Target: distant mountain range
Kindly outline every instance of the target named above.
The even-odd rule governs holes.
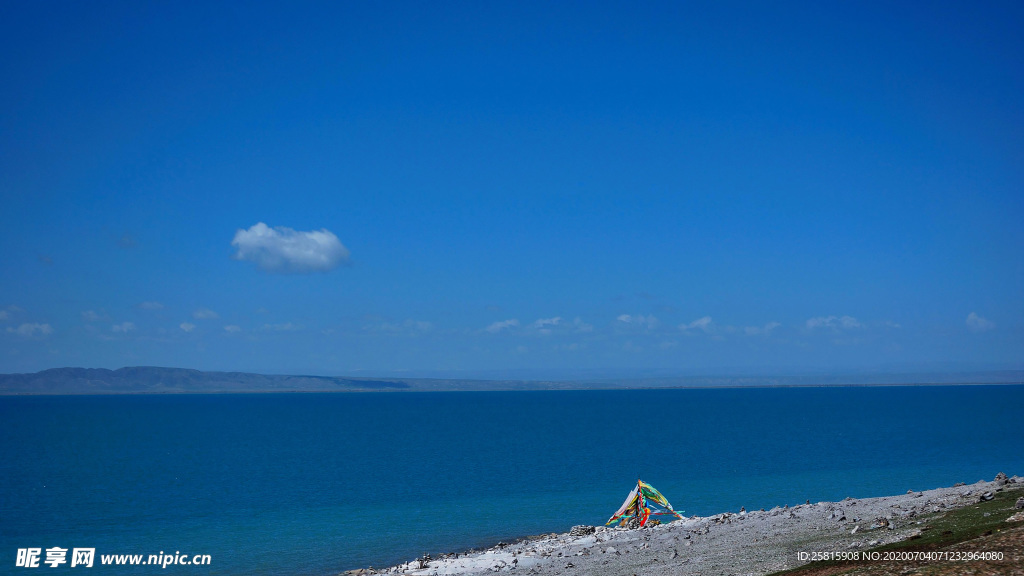
[[[84,368],[57,368],[29,374],[12,374],[0,375],[0,394],[87,394],[235,392],[334,391],[344,390],[361,391],[409,388],[408,384],[385,380],[341,378],[299,375],[268,375],[234,372],[206,372],[190,369],[151,367],[128,367],[115,370]]]
[[[28,374],[0,374],[0,395],[219,393],[305,392],[472,391],[674,388],[761,387],[872,385],[971,384],[1019,384],[1024,382],[1024,371],[1017,370],[955,373],[926,373],[778,376],[774,377],[724,376],[622,379],[538,380],[507,380],[392,378],[388,379],[297,375],[271,375],[237,372],[207,372],[189,369],[154,367],[127,367],[115,370],[87,368],[56,368]]]

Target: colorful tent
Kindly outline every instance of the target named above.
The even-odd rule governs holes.
[[[652,515],[671,515],[682,520],[681,515],[673,509],[671,505],[659,491],[652,486],[638,479],[637,484],[618,510],[608,521],[605,525],[611,525],[619,520],[624,526],[638,521],[639,526],[645,526]]]

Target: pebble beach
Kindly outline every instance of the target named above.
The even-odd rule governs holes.
[[[863,550],[919,536],[930,518],[992,498],[997,492],[1018,491],[1024,495],[1024,478],[999,474],[994,480],[921,491],[911,489],[899,495],[778,507],[767,510],[742,510],[703,517],[694,516],[664,524],[634,529],[611,527],[576,526],[570,533],[541,535],[479,551],[422,558],[384,569],[360,569],[344,573],[349,576],[377,574],[432,576],[496,573],[543,575],[735,575],[764,575],[806,564],[799,554]]]

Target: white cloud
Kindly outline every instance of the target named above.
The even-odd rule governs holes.
[[[432,323],[428,321],[418,321],[409,319],[405,322],[405,326],[413,330],[421,332],[425,332],[430,331],[433,327]]]
[[[766,335],[770,334],[773,330],[782,325],[778,322],[770,322],[761,327],[752,326],[750,327],[746,327],[742,330],[748,335]]]
[[[112,331],[116,333],[127,333],[131,331],[135,330],[135,326],[133,322],[124,322],[120,324],[116,324],[112,326]]]
[[[188,322],[182,322],[179,326],[181,330],[182,330],[187,333],[191,332],[195,329],[195,325]]]
[[[540,319],[536,320],[533,324],[534,328],[542,329],[548,326],[557,326],[561,323],[562,319],[561,317],[552,317],[554,318]]]
[[[242,330],[240,326],[234,325],[226,325],[225,327],[224,325],[224,330],[229,333],[236,333],[241,331]]]
[[[503,330],[519,326],[519,322],[516,318],[503,321],[495,322],[488,326],[485,330],[491,333],[497,333]]]
[[[848,316],[843,316],[839,319],[841,327],[845,329],[856,328],[862,328],[863,326],[858,320],[852,317]]]
[[[164,308],[164,306],[161,302],[155,301],[145,301],[138,304],[138,308],[145,310],[159,310]]]
[[[576,332],[586,333],[589,332],[593,332],[594,326],[583,321],[580,317],[576,317],[573,322]]]
[[[539,334],[548,335],[552,333],[552,328],[560,325],[562,321],[562,317],[554,317],[550,318],[544,318],[536,320],[532,325],[532,326]]]
[[[238,229],[231,244],[238,250],[232,257],[237,260],[254,262],[257,266],[265,271],[275,273],[300,273],[323,272],[333,269],[349,260],[350,253],[334,234],[326,229],[310,231],[298,231],[285,227],[270,228],[262,221],[247,230]]]
[[[973,332],[982,332],[994,329],[996,325],[991,321],[978,315],[974,312],[972,312],[967,316],[966,323],[969,330]]]
[[[81,314],[82,319],[87,322],[95,322],[107,319],[106,314],[101,314],[96,312],[92,310],[84,311]]]
[[[683,332],[693,329],[698,329],[710,333],[712,329],[712,318],[709,316],[705,316],[688,323],[681,324],[677,327]]]
[[[0,310],[0,320],[7,320],[9,316],[8,312],[5,310]]]
[[[405,333],[414,334],[427,332],[433,329],[432,323],[428,321],[424,321],[408,319],[403,322],[383,322],[379,324],[372,324],[364,326],[364,330],[372,332],[399,333]]]
[[[17,334],[17,335],[29,338],[36,337],[44,337],[52,333],[53,331],[52,327],[46,323],[24,323],[16,328],[10,327],[7,328],[7,332]]]
[[[653,329],[657,327],[659,323],[658,319],[652,315],[645,316],[643,315],[636,315],[622,314],[617,317],[617,321],[627,324],[636,325],[650,329]]]
[[[807,329],[828,328],[835,330],[842,329],[847,329],[864,328],[863,324],[859,322],[856,318],[849,316],[844,316],[838,317],[834,315],[810,318],[806,322]]]
[[[219,318],[219,314],[209,309],[203,308],[195,310],[192,314],[193,318],[201,320],[210,319],[215,319]]]
[[[301,329],[301,326],[294,324],[290,322],[275,324],[263,324],[263,330],[274,331],[296,331]]]

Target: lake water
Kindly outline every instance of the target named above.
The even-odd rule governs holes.
[[[1024,386],[718,389],[532,392],[0,397],[0,573],[23,573],[15,564],[17,548],[92,547],[100,554],[210,554],[211,566],[95,567],[88,573],[149,574],[334,574],[351,568],[394,564],[430,552],[456,551],[541,532],[564,531],[576,524],[602,524],[620,504],[639,476],[658,488],[686,516],[814,501],[885,495],[992,478],[998,471],[1024,475]],[[56,569],[40,564],[40,574],[78,573],[66,564]]]

